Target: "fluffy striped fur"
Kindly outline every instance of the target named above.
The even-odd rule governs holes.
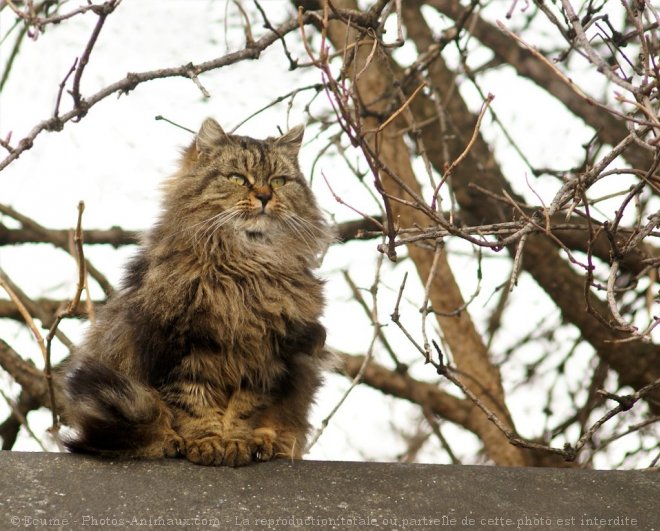
[[[329,242],[329,231],[296,161],[304,129],[298,126],[281,137],[262,140],[226,134],[215,120],[207,118],[191,146],[185,151],[179,172],[165,184],[162,215],[127,268],[121,290],[112,296],[76,352],[67,373],[68,419],[76,434],[67,444],[70,450],[116,456],[143,457],[183,456],[198,464],[236,466],[280,456],[300,457],[308,430],[307,414],[320,380],[320,369],[324,356],[325,331],[319,321],[323,306],[322,282],[312,273]]]

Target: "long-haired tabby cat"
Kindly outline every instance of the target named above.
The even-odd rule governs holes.
[[[76,352],[66,375],[67,420],[77,433],[67,443],[69,450],[115,456],[157,457],[182,455],[198,464],[239,466],[280,456],[300,457],[306,443],[308,410],[320,381],[320,369],[324,356],[325,331],[319,320],[323,306],[322,282],[311,273],[329,242],[329,231],[296,161],[304,130],[300,125],[280,137],[261,140],[226,134],[214,119],[206,119],[191,146],[185,151],[180,170],[166,183],[163,210],[158,223],[148,232],[139,252],[128,265],[122,288],[112,296]]]

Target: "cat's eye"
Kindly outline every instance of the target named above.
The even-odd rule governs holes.
[[[270,181],[270,186],[274,189],[282,187],[287,181],[285,177],[278,176],[280,177],[273,177]]]
[[[239,174],[231,174],[226,178],[232,183],[237,185],[244,186],[248,183],[247,179],[243,176]]]

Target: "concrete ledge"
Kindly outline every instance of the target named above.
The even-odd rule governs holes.
[[[660,530],[660,475],[653,472],[607,472],[558,469],[519,469],[469,466],[417,465],[342,462],[278,461],[238,469],[197,467],[183,460],[143,461],[106,461],[68,454],[1,452],[0,457],[0,530],[33,529],[208,529],[250,530],[255,529],[347,529],[428,530],[432,529],[617,530]]]

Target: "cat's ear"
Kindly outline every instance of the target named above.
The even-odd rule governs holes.
[[[196,137],[195,141],[198,152],[203,153],[208,153],[215,147],[224,142],[229,142],[230,140],[228,136],[216,120],[212,118],[207,118],[204,121]]]
[[[304,125],[297,125],[289,130],[289,131],[274,141],[274,145],[279,146],[286,147],[292,154],[297,155],[300,149],[302,142],[305,128]]]

